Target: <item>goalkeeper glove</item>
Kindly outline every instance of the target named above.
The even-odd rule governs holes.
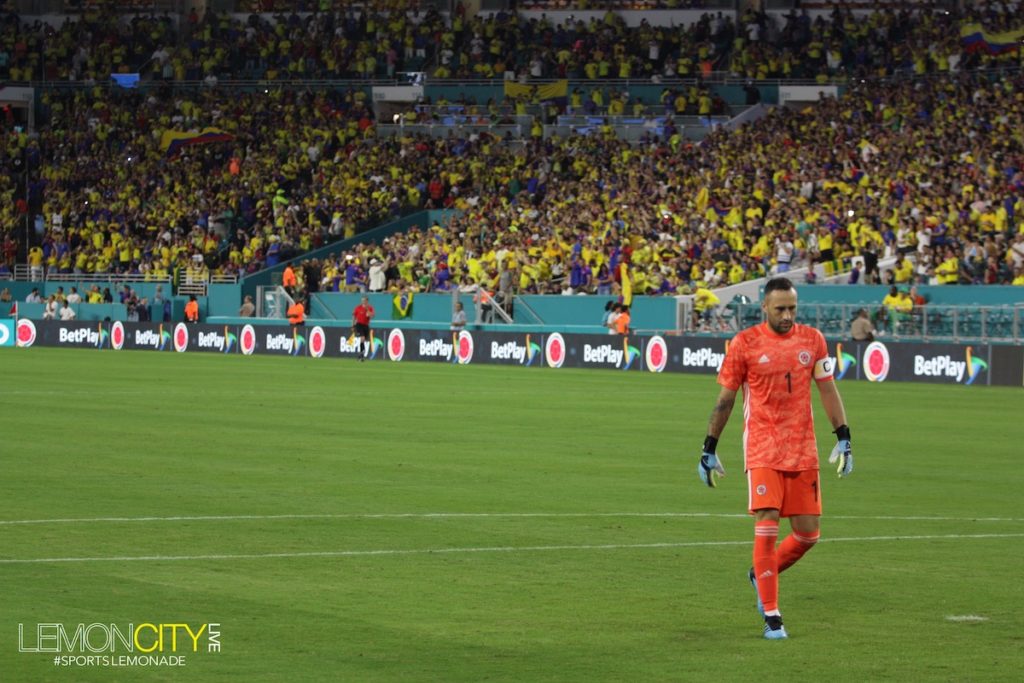
[[[847,425],[843,425],[835,430],[838,440],[836,445],[829,456],[829,463],[837,463],[837,471],[840,478],[848,476],[853,471],[853,458],[851,450],[850,431]]]
[[[704,442],[702,455],[697,468],[699,476],[702,482],[708,486],[713,488],[717,486],[717,477],[725,475],[725,471],[715,452],[717,445],[717,439],[709,435]]]

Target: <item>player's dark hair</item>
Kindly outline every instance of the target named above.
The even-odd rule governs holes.
[[[795,288],[791,280],[784,277],[776,277],[778,278],[773,278],[768,281],[765,286],[764,293],[766,296],[773,291],[785,291],[794,290]]]

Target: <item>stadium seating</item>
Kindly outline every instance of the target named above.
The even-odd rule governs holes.
[[[252,79],[387,78],[401,73],[429,71],[434,78],[499,79],[509,74],[585,80],[694,77],[708,71],[749,79],[804,78],[827,81],[969,68],[1006,57],[981,51],[964,51],[947,39],[968,22],[1004,28],[1007,19],[994,4],[984,8],[968,2],[963,13],[882,10],[860,18],[845,10],[812,20],[806,14],[708,12],[693,25],[628,25],[613,11],[592,19],[552,22],[542,13],[483,12],[469,17],[463,9],[447,17],[431,2],[404,3],[395,1],[358,2],[253,0],[240,3],[237,14],[192,11],[177,26],[168,15],[128,14],[111,9],[126,3],[87,7],[73,20],[55,26],[45,22],[20,22],[12,15],[2,28],[6,44],[15,46],[0,73],[8,81],[107,79],[110,74],[141,71],[145,76],[177,81]],[[708,4],[673,0],[656,3],[682,7]],[[653,2],[625,3],[650,8]]]
[[[850,258],[868,247],[891,250],[898,225],[925,226],[954,239],[960,260],[969,260],[962,246],[994,230],[1010,235],[1024,213],[1021,151],[1007,131],[1020,130],[1024,85],[1019,74],[977,74],[962,69],[987,63],[984,57],[965,53],[954,75],[933,55],[926,58],[927,77],[857,82],[842,97],[803,111],[779,110],[735,131],[717,130],[698,146],[667,127],[632,145],[605,135],[519,141],[484,135],[436,140],[410,135],[377,140],[366,90],[239,89],[221,84],[194,90],[121,91],[107,88],[43,90],[37,140],[12,132],[8,144],[33,177],[23,208],[43,215],[42,266],[67,273],[117,270],[146,276],[201,262],[211,274],[247,274],[420,207],[455,209],[462,215],[389,245],[367,243],[350,251],[348,261],[316,265],[322,274],[382,259],[397,268],[388,282],[427,291],[469,278],[497,289],[500,271],[515,265],[512,291],[563,292],[574,262],[587,261],[590,282],[569,288],[594,292],[600,266],[609,268],[617,292],[623,284],[619,265],[627,263],[634,293],[678,294],[705,280],[712,286],[759,275],[773,266],[776,240],[792,230],[798,258],[805,262],[816,251],[812,228],[826,227],[835,237],[840,258]],[[203,56],[226,38],[232,39],[199,70],[227,78],[249,69],[245,57],[254,40],[281,40],[316,23],[314,34],[333,25],[339,36],[365,29],[345,15],[255,17],[245,22],[213,14],[185,22],[178,33],[157,19],[143,19],[121,34],[125,55],[83,65],[48,58],[61,75],[118,68],[128,54],[152,56],[151,48],[185,37],[182,48]],[[520,52],[576,38],[587,51],[601,46],[599,26],[543,27],[508,14],[469,19],[461,33],[508,31]],[[864,24],[874,30],[912,32],[923,43],[949,29],[950,18],[878,12]],[[87,13],[59,30],[45,45],[68,44],[110,16]],[[344,74],[321,54],[307,55],[293,75]],[[641,35],[612,18],[609,37],[628,54]],[[18,225],[17,183],[5,176],[4,225]],[[27,37],[27,56],[43,45],[38,25],[7,24],[6,31]],[[932,151],[931,166],[897,172],[896,165],[922,148]],[[807,37],[838,31],[849,18],[840,12],[828,21],[815,21]],[[186,147],[166,147],[161,133],[198,129],[214,132],[177,140]],[[358,21],[379,22],[384,35],[406,20],[368,14]],[[949,196],[969,199],[969,209],[954,216],[944,202]],[[426,12],[417,18],[458,34],[439,14]],[[876,75],[907,67],[880,55]],[[278,56],[255,59],[270,70],[285,64]],[[801,52],[801,69],[817,69],[814,55]],[[979,172],[1006,182],[965,183]],[[968,153],[951,143],[971,137],[978,142]],[[723,26],[689,27],[712,38]],[[9,66],[17,71],[33,59],[19,54]],[[938,251],[921,250],[919,259],[938,259]],[[172,67],[170,83],[186,77]],[[998,258],[1012,261],[1003,242]],[[442,263],[453,277],[439,279]],[[733,45],[753,49],[749,38]],[[797,38],[779,35],[778,46]],[[732,255],[743,256],[730,273]],[[450,109],[443,119],[463,116]]]

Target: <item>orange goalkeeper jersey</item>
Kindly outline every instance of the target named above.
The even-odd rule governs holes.
[[[833,373],[824,336],[815,328],[797,324],[785,335],[776,334],[765,322],[737,333],[729,346],[718,379],[720,385],[734,391],[743,390],[744,414],[743,446],[746,471],[753,468],[770,468],[783,471],[815,470],[819,468],[811,401],[812,378],[822,382],[831,379]]]

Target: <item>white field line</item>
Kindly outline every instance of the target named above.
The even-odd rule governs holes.
[[[750,519],[749,514],[682,512],[589,512],[573,513],[543,512],[473,513],[439,512],[435,513],[354,513],[318,514],[163,516],[71,518],[0,520],[0,526],[64,524],[173,522],[206,521],[247,521],[361,519],[436,519],[511,518],[705,518]],[[828,515],[826,520],[945,521],[970,522],[1024,522],[1024,518],[1000,517],[899,516],[856,516]]]
[[[950,615],[946,616],[946,620],[951,622],[966,623],[978,623],[988,621],[988,617],[977,615]]]
[[[748,539],[728,541],[706,541],[667,543],[524,546],[463,547],[447,548],[354,550],[265,553],[147,556],[71,557],[16,559],[0,559],[0,565],[101,562],[151,562],[304,558],[339,558],[350,557],[485,553],[646,549],[665,549],[748,545],[752,542]],[[823,539],[819,542],[839,543],[844,542],[872,542],[926,540],[956,540],[1024,538],[1024,533],[1012,534],[958,534],[936,535],[845,537]]]

